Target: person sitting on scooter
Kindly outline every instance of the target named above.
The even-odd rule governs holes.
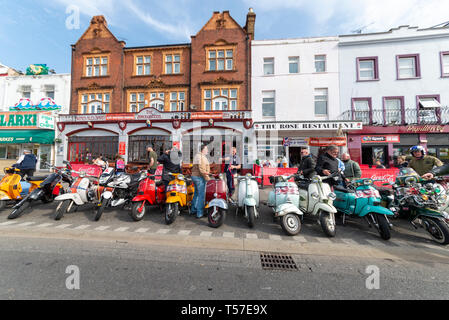
[[[301,150],[301,161],[297,173],[304,176],[305,178],[310,179],[316,174],[315,169],[315,162],[308,148],[304,148],[302,149]]]
[[[439,167],[444,163],[437,158],[429,155],[426,155],[426,151],[423,146],[418,145],[414,146],[410,149],[410,152],[413,157],[409,162],[408,168],[409,167],[413,169],[421,176],[427,173],[431,172],[434,166]]]
[[[172,149],[168,148],[165,151],[157,160],[162,166],[163,164],[162,180],[164,184],[166,190],[169,183],[173,178],[169,173],[182,173],[180,163],[181,158],[180,151],[176,152],[175,148]]]
[[[339,165],[339,161],[337,158],[339,152],[338,147],[331,145],[326,148],[326,152],[321,155],[318,159],[315,169],[318,175],[323,176],[328,176],[340,172]],[[328,179],[328,183],[332,186],[333,185],[337,185],[340,183],[332,179]],[[342,177],[345,179],[343,171],[341,173]]]
[[[36,170],[37,157],[33,154],[32,154],[30,150],[24,149],[23,154],[18,160],[12,167],[14,167],[21,170],[19,174],[22,178],[26,175],[31,178]]]

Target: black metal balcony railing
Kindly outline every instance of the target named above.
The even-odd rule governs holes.
[[[390,125],[419,125],[429,124],[438,125],[449,124],[449,107],[440,107],[442,108],[426,109],[417,110],[416,108],[409,108],[402,110],[383,110],[357,111],[349,110],[341,114],[338,119],[341,120],[353,120],[360,121],[365,125],[373,125],[377,126]]]

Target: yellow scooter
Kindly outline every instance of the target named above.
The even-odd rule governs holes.
[[[0,184],[0,210],[4,209],[8,204],[12,202],[16,202],[22,199],[30,192],[38,187],[39,187],[40,183],[47,177],[35,177],[27,178],[28,181],[22,180],[21,174],[19,174],[21,170],[13,167],[5,167],[4,170],[5,176],[1,179]]]
[[[173,223],[178,215],[179,215],[181,210],[190,210],[191,204],[193,199],[194,191],[194,187],[192,181],[187,179],[184,175],[176,173],[177,174],[171,173],[169,174],[175,178],[170,181],[167,187],[166,194],[165,221],[167,225]]]

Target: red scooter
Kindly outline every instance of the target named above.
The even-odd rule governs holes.
[[[228,209],[228,195],[227,184],[224,175],[220,173],[221,174],[215,175],[211,175],[213,178],[206,183],[206,193],[205,200],[206,204],[205,209],[207,209],[209,226],[216,228],[220,227],[223,223],[226,217],[226,213]]]
[[[132,200],[133,204],[130,214],[134,221],[138,221],[142,220],[145,214],[147,205],[159,205],[162,212],[163,210],[163,204],[165,203],[166,197],[165,187],[162,180],[156,182],[154,175],[147,174],[147,177],[140,182],[138,189],[137,195]]]

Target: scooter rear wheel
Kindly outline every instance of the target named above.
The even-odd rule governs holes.
[[[301,223],[300,218],[297,214],[293,213],[289,213],[281,217],[281,219],[280,223],[282,228],[286,234],[290,236],[294,236],[298,234],[300,232],[301,228]]]

